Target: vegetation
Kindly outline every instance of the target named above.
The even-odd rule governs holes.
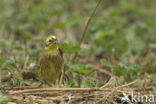
[[[0,7],[0,87],[31,86],[39,86],[42,84],[38,79],[38,69],[39,71],[38,63],[39,57],[44,48],[44,42],[47,37],[52,34],[56,35],[60,43],[60,48],[64,51],[65,73],[63,80],[62,85],[68,87],[100,87],[104,85],[114,76],[117,78],[116,83],[123,84],[138,79],[138,80],[148,78],[151,86],[156,86],[156,28],[156,14],[155,10],[156,1],[152,0],[102,0],[90,22],[87,29],[85,27],[90,16],[97,4],[97,1],[93,0],[78,0],[76,1],[70,0],[1,0]],[[0,102],[6,103],[10,100],[6,100],[0,93]],[[99,68],[104,70],[109,73],[103,73]],[[81,37],[84,31],[85,36]],[[74,59],[76,55],[76,62]]]

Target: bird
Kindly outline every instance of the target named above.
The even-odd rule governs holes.
[[[38,72],[39,76],[39,77],[43,83],[46,83],[48,85],[54,84],[60,75],[63,68],[64,62],[61,49],[59,48],[58,41],[55,35],[51,35],[46,39],[45,44],[45,48],[43,52],[40,57],[39,62],[39,66],[40,68]]]

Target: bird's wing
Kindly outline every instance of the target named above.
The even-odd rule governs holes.
[[[59,47],[59,53],[62,58],[63,56],[63,52]]]

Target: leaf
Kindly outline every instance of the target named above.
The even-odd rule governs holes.
[[[87,75],[91,73],[91,72],[95,70],[93,69],[86,70],[82,69],[73,69],[73,71],[79,74],[83,75]]]
[[[68,43],[62,43],[58,45],[60,46],[60,48],[66,52],[70,54],[72,54],[78,52],[80,50],[80,46],[78,44]]]
[[[0,70],[4,68],[7,64],[6,59],[2,58],[0,58]]]
[[[100,61],[103,65],[107,67],[112,68],[112,64],[108,61],[105,59],[101,59]]]
[[[11,101],[10,100],[6,98],[3,97],[2,93],[0,93],[0,104],[9,104],[7,103]]]
[[[24,49],[20,46],[15,46],[15,49],[19,51],[22,51]]]
[[[89,86],[88,87],[92,86],[90,87],[96,87],[96,85],[92,80],[86,79],[85,80],[85,84]]]
[[[114,67],[114,71],[115,75],[120,76],[124,76],[122,77],[126,78],[128,77],[127,70],[125,68],[121,68],[120,65],[118,65]]]
[[[3,39],[0,39],[0,45],[5,46],[7,45],[7,41]]]
[[[13,77],[15,84],[21,85],[19,84],[22,82],[22,78],[19,73],[16,73],[15,68],[13,65],[8,65],[8,68]]]
[[[66,24],[64,23],[60,23],[56,25],[57,28],[61,30],[64,30],[66,26]]]
[[[156,84],[156,75],[152,75],[150,78],[150,80],[155,86]]]
[[[152,43],[148,45],[151,47],[152,48],[156,48],[156,43]]]
[[[33,98],[31,96],[29,99],[29,104],[33,104]]]
[[[87,75],[94,71],[94,69],[90,68],[86,68],[89,67],[83,64],[76,64],[71,66],[70,66],[73,72],[75,72],[81,75]]]
[[[12,65],[8,65],[7,67],[11,73],[12,74],[14,74],[15,73],[14,68],[14,66]]]
[[[32,38],[32,37],[29,33],[25,33],[23,37],[24,37],[25,40],[31,40]]]

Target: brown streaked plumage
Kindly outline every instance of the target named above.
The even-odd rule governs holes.
[[[62,54],[56,42],[54,41],[56,41],[56,37],[52,35],[48,37],[46,41],[46,45],[45,50],[41,56],[39,62],[40,69],[39,72],[39,76],[42,81],[48,84],[54,83],[56,81],[60,74],[63,66],[63,61]]]

